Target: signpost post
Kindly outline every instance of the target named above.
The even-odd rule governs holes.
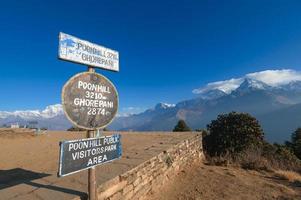
[[[89,200],[97,200],[96,175],[96,171],[95,166],[104,163],[112,161],[121,157],[121,148],[120,135],[115,135],[95,138],[95,130],[102,128],[111,123],[117,113],[118,107],[118,94],[114,85],[105,77],[95,72],[94,67],[119,72],[119,52],[110,49],[75,37],[64,33],[59,33],[59,59],[81,64],[88,65],[88,72],[80,73],[74,76],[64,85],[62,93],[62,104],[66,117],[76,126],[87,130],[87,139],[68,141],[64,141],[60,143],[60,156],[58,176],[65,176],[88,168],[88,184]]]
[[[93,168],[88,169],[88,183],[89,199],[92,200],[97,200],[97,192],[96,173],[95,166],[91,167]],[[87,133],[87,138],[91,138],[95,137],[95,131],[91,130],[88,130]],[[95,69],[91,67],[88,66],[88,71],[91,72],[95,72]]]

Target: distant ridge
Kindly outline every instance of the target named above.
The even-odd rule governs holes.
[[[119,114],[118,116],[108,128],[112,130],[160,131],[168,131],[172,130],[179,119],[184,119],[189,126],[194,129],[205,128],[207,124],[219,114],[233,111],[242,112],[247,112],[255,116],[260,122],[266,134],[267,139],[272,142],[282,142],[289,139],[291,133],[296,127],[301,126],[301,73],[293,70],[269,70],[265,71],[248,74],[240,78],[234,78],[224,81],[220,81],[209,83],[205,86],[192,91],[196,94],[195,98],[179,102],[177,104],[159,103],[153,107],[141,113],[135,114]],[[14,123],[25,124],[33,120],[37,121],[40,127],[44,127],[54,130],[65,130],[72,126],[65,116],[61,104],[49,105],[43,110],[33,110],[9,112],[4,111],[0,111],[0,125]]]
[[[211,120],[216,118],[218,114],[234,111],[241,112],[247,112],[258,118],[266,134],[267,139],[273,142],[282,142],[289,139],[291,133],[297,126],[301,126],[301,120],[299,120],[301,113],[300,105],[301,101],[301,73],[293,70],[267,70],[267,71],[252,73],[241,78],[231,79],[224,81],[219,81],[207,84],[205,87],[193,90],[198,97],[180,102],[171,107],[166,107],[163,109],[158,109],[158,104],[153,108],[141,113],[125,117],[121,117],[115,120],[110,127],[111,129],[124,130],[137,130],[141,131],[152,130],[172,130],[179,119],[184,119],[190,127],[195,129],[204,128]]]

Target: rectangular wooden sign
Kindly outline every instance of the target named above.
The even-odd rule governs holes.
[[[58,176],[64,176],[78,172],[82,170],[90,168],[94,166],[113,161],[121,157],[122,152],[121,143],[121,134],[113,134],[115,135],[101,137],[97,138],[90,138],[77,140],[67,141],[60,142],[60,148],[59,169]]]
[[[59,55],[58,55],[60,59],[69,61],[99,68],[115,71],[119,71],[119,54],[118,52],[102,46],[86,41],[64,33],[60,32],[59,37]]]

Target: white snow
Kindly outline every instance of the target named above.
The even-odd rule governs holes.
[[[177,106],[174,104],[164,103],[160,103],[160,107],[164,109],[171,108]]]
[[[289,69],[284,69],[280,70],[267,70],[259,72],[251,73],[245,75],[245,76],[237,78],[227,79],[229,80],[220,81],[209,83],[203,87],[195,89],[192,92],[195,94],[204,94],[212,90],[220,90],[228,94],[237,89],[246,79],[253,80],[252,84],[256,88],[260,89],[264,89],[262,84],[259,83],[261,82],[267,84],[268,86],[275,87],[280,87],[288,84],[295,81],[301,81],[301,72]],[[261,81],[259,82],[256,81]]]
[[[54,104],[56,105],[51,105],[47,106],[44,110],[19,110],[11,112],[5,111],[0,111],[0,118],[6,118],[10,116],[19,117],[26,119],[43,118],[52,118],[59,115],[63,114],[63,109],[61,104]]]

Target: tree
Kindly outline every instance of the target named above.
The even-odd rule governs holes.
[[[209,133],[204,139],[204,147],[208,154],[212,156],[219,156],[228,153],[232,154],[241,152],[250,147],[255,146],[262,143],[263,141],[264,134],[257,120],[249,114],[245,113],[229,112],[231,113],[218,115],[217,119],[212,121],[207,127]]]
[[[291,138],[291,142],[287,142],[285,143],[288,148],[291,149],[292,152],[300,159],[301,159],[301,129],[300,127],[296,129],[292,134]]]
[[[69,131],[85,131],[85,129],[74,126],[68,129],[66,130]]]
[[[191,131],[191,130],[187,125],[184,120],[179,120],[176,126],[174,127],[173,132],[182,132]]]
[[[292,139],[291,137],[292,143],[295,143],[299,141],[300,139],[301,141],[301,128],[300,127],[296,129],[292,134]]]

